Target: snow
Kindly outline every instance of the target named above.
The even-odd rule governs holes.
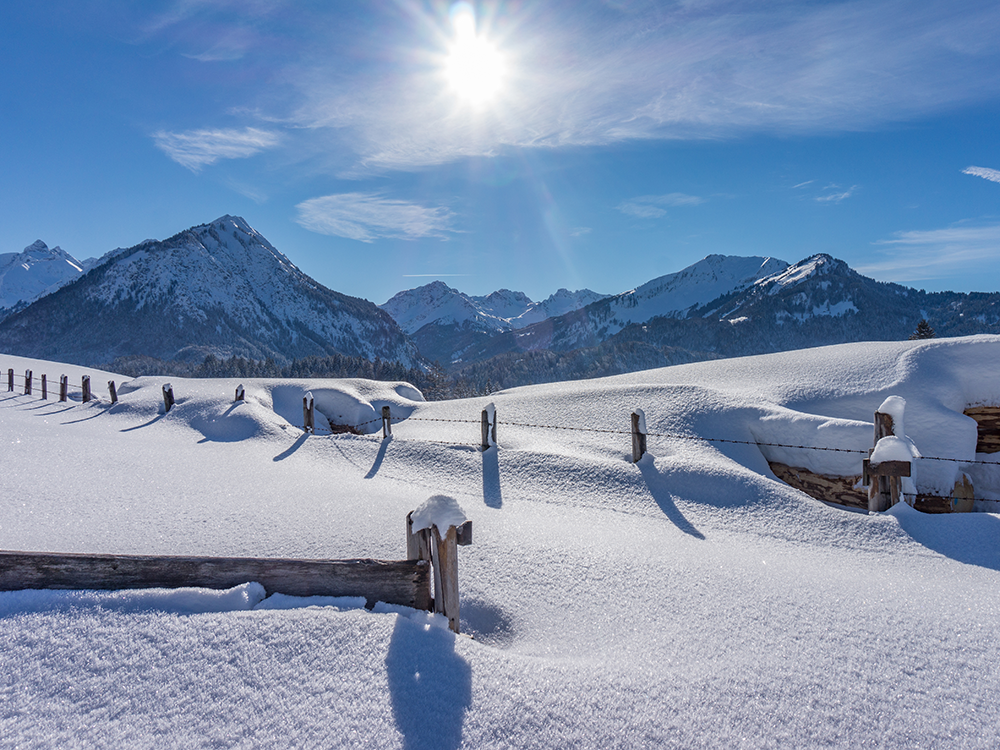
[[[267,597],[251,581],[230,591],[0,592],[0,744],[12,747],[370,747],[374,748],[785,747],[995,747],[1000,741],[994,706],[1000,690],[1000,557],[999,472],[977,458],[975,424],[961,413],[970,404],[1000,404],[1000,336],[858,344],[694,364],[597,380],[513,388],[491,397],[501,413],[497,448],[479,452],[481,399],[425,403],[410,385],[353,380],[172,380],[177,404],[162,414],[162,378],[136,378],[0,354],[0,369],[93,378],[119,382],[119,401],[66,402],[0,391],[0,549],[103,553],[401,559],[405,554],[404,517],[432,497],[445,494],[476,522],[475,542],[459,552],[462,637],[449,632],[439,616],[381,604],[368,611],[356,601]],[[917,488],[923,493],[965,472],[974,482],[977,513],[930,516],[904,505],[870,516],[824,505],[775,480],[764,459],[783,454],[791,465],[857,475],[872,443],[872,415],[891,395],[906,399],[905,433],[922,455]],[[393,440],[369,434],[304,434],[298,427],[305,392],[346,424],[391,406]],[[637,464],[630,463],[629,415],[637,404],[646,415],[649,453]],[[840,447],[857,453],[823,452],[795,446]],[[232,401],[241,381],[247,401]]]
[[[411,514],[412,528],[414,532],[435,527],[443,534],[449,527],[459,527],[468,520],[466,515],[456,499],[445,495],[433,495],[423,502]]]
[[[870,458],[871,463],[878,464],[887,461],[895,461],[910,462],[913,457],[909,443],[904,439],[894,436],[882,437],[877,443]]]

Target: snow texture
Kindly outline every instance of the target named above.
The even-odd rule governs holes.
[[[232,401],[237,381],[172,378],[177,404],[162,414],[162,378],[136,378],[0,354],[0,371],[33,372],[119,382],[119,401],[64,402],[0,390],[0,550],[401,560],[405,555],[404,517],[434,495],[450,496],[476,521],[476,540],[459,554],[462,637],[452,634],[435,615],[383,605],[263,596],[252,581],[228,591],[0,592],[0,745],[19,748],[272,747],[462,748],[757,747],[993,748],[1000,744],[995,704],[1000,691],[1000,514],[1000,475],[997,454],[976,456],[976,426],[962,411],[970,404],[1000,404],[1000,336],[857,344],[694,364],[594,380],[510,389],[496,395],[500,449],[479,452],[481,399],[425,403],[410,385],[361,381],[245,381],[246,402]],[[906,399],[906,433],[922,454],[918,490],[950,489],[961,471],[975,483],[976,513],[926,516],[904,504],[871,516],[824,505],[774,479],[765,460],[856,476],[872,442],[872,414],[890,395]],[[399,418],[390,441],[367,434],[304,434],[298,429],[305,392],[345,424],[389,406]],[[637,464],[630,463],[629,413],[638,403],[646,414],[650,452]],[[841,447],[853,453],[809,450],[809,446]]]
[[[464,511],[454,498],[444,495],[433,495],[416,508],[411,515],[413,532],[436,527],[442,534],[450,527],[459,527],[468,520]]]

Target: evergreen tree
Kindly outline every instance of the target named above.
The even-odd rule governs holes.
[[[914,333],[909,336],[909,340],[917,340],[935,338],[935,331],[929,324],[926,319],[921,319],[918,323],[917,327]]]

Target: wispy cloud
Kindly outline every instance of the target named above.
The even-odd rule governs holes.
[[[796,185],[794,185],[792,189],[800,189],[814,183],[816,181],[814,180],[809,180],[800,183]]]
[[[584,236],[592,232],[592,227],[575,227],[570,232],[570,236],[575,237],[579,237]]]
[[[706,202],[704,198],[680,193],[670,193],[662,195],[651,195],[641,196],[625,201],[617,206],[616,209],[628,215],[639,218],[659,218],[667,214],[665,207],[692,206]]]
[[[839,203],[848,198],[849,198],[859,186],[855,185],[848,189],[840,192],[828,193],[824,195],[815,197],[815,200],[819,202],[826,202]],[[833,189],[837,186],[831,186],[826,189]]]
[[[245,158],[277,145],[281,139],[277,133],[249,127],[242,130],[229,129],[211,130],[198,130],[176,133],[161,130],[153,134],[154,143],[173,160],[194,172],[200,171],[204,166],[212,164],[221,159]]]
[[[471,155],[490,154],[506,146],[535,147],[605,144],[623,140],[725,137],[751,132],[825,132],[862,129],[923,116],[970,102],[988,100],[1000,93],[1000,65],[992,33],[1000,24],[1000,6],[985,3],[959,12],[936,4],[894,0],[875,3],[727,3],[723,13],[717,3],[649,4],[622,14],[597,3],[581,5],[556,2],[522,5],[493,26],[492,35],[510,67],[498,99],[472,115],[448,96],[439,71],[444,44],[430,31],[424,50],[413,39],[413,28],[443,28],[438,19],[417,14],[370,24],[381,37],[330,42],[331,49],[378,47],[382,59],[405,62],[362,68],[349,78],[337,75],[336,63],[307,77],[301,88],[305,101],[294,115],[302,125],[348,136],[362,163],[372,168],[411,168]]]
[[[428,207],[405,201],[386,198],[380,193],[344,193],[310,199],[297,205],[297,223],[310,231],[367,242],[382,238],[419,239],[425,237],[446,237],[447,233],[456,231],[450,226],[455,215],[446,207]]]
[[[898,232],[890,239],[881,240],[873,244],[884,251],[887,256],[884,260],[857,266],[859,272],[888,280],[903,282],[937,279],[950,276],[967,276],[986,261],[995,262],[1000,259],[1000,224],[977,225],[958,225],[944,229],[906,231]]]
[[[1000,183],[1000,170],[997,170],[983,167],[969,166],[961,171],[966,174],[980,177],[987,180]]]

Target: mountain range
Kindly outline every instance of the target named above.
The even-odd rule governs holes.
[[[343,354],[372,360],[378,357],[414,367],[421,359],[415,346],[390,317],[371,302],[332,291],[306,275],[241,218],[228,215],[161,241],[151,240],[108,254],[86,273],[0,321],[0,351],[89,365],[110,362],[120,357],[149,357],[161,360],[200,361],[208,355],[287,360],[297,357]]]
[[[864,277],[831,255],[819,254],[791,265],[775,258],[711,255],[684,269],[614,295],[562,289],[539,303],[520,292],[502,289],[485,296],[470,296],[439,281],[398,293],[381,306],[328,289],[304,274],[240,217],[225,216],[162,241],[150,240],[82,264],[60,249],[36,242],[21,253],[0,256],[0,351],[96,366],[123,357],[151,358],[149,366],[168,370],[181,364],[235,356],[284,364],[305,357],[343,356],[388,362],[430,373],[434,360],[466,394],[527,383],[593,377],[707,359],[786,350],[852,341],[906,339],[925,318],[940,336],[1000,333],[1000,293],[931,293]]]

